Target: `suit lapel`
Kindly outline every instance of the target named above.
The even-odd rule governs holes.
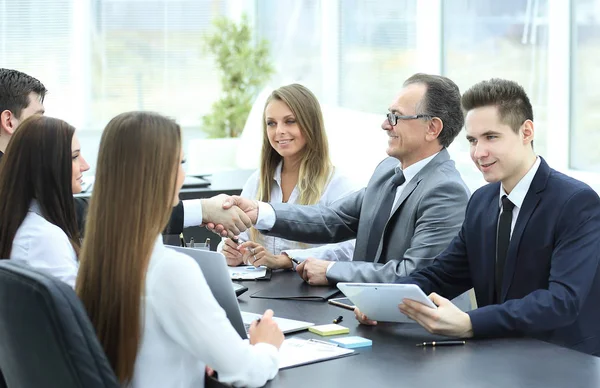
[[[505,300],[512,281],[516,265],[518,249],[526,226],[534,211],[538,204],[541,197],[540,193],[544,190],[550,171],[550,169],[543,159],[541,159],[540,165],[536,173],[519,211],[518,217],[513,231],[511,237],[506,259],[501,294],[501,303]]]
[[[414,176],[403,190],[398,199],[394,204],[389,218],[385,225],[383,233],[380,240],[377,252],[374,259],[375,263],[379,262],[384,244],[384,239],[387,235],[387,230],[390,224],[397,221],[395,218],[396,213],[401,206],[417,187],[419,183],[429,172],[431,170],[435,169],[440,164],[450,159],[450,155],[444,147],[437,155]]]

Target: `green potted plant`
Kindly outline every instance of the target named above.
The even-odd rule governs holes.
[[[239,23],[225,17],[217,17],[213,23],[213,29],[205,38],[205,49],[214,56],[220,75],[222,90],[222,97],[212,104],[210,113],[204,116],[202,120],[202,130],[211,138],[236,137],[240,136],[255,98],[268,81],[274,72],[271,62],[269,44],[266,39],[255,39],[252,27],[246,14],[243,14]]]

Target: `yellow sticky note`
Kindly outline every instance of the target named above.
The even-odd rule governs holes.
[[[322,336],[328,336],[341,334],[345,334],[349,333],[349,328],[336,324],[326,324],[322,325],[312,326],[308,328],[309,331]]]

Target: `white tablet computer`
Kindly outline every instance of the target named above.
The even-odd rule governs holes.
[[[405,299],[415,300],[432,308],[438,308],[425,294],[417,285],[411,284],[391,284],[369,283],[338,283],[337,286],[369,319],[385,322],[415,322],[399,311],[398,305]]]

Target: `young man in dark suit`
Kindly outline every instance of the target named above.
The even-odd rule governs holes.
[[[10,139],[19,124],[32,115],[45,113],[43,102],[47,89],[38,79],[21,72],[10,69],[0,68],[0,160],[3,155]],[[175,206],[165,233],[170,234],[180,234],[185,226],[197,226],[209,220],[218,220],[220,224],[227,223],[226,229],[232,237],[252,225],[246,215],[238,209],[234,209],[232,213],[227,213],[221,207],[223,197],[219,196],[208,199],[181,201]],[[83,236],[83,231],[88,204],[87,200],[82,198],[74,198],[78,224]]]
[[[463,95],[462,104],[466,114],[465,126],[472,159],[489,184],[476,191],[468,204],[464,223],[458,235],[432,265],[397,282],[418,284],[439,308],[432,309],[414,301],[404,300],[399,309],[433,333],[464,338],[479,337],[529,336],[594,355],[600,355],[600,310],[597,305],[600,295],[600,198],[589,186],[552,169],[533,151],[534,129],[532,106],[523,88],[512,81],[494,79],[476,84]],[[458,310],[448,299],[471,287],[475,288],[479,308],[467,313]],[[357,317],[364,323],[370,323],[364,315],[357,311]]]

